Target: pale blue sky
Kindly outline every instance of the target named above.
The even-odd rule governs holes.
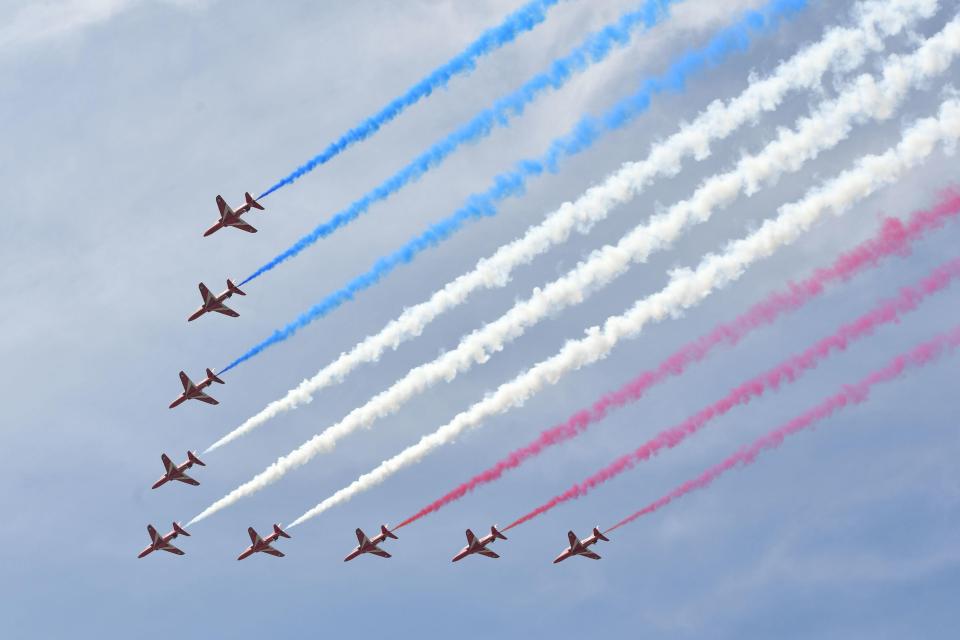
[[[247,289],[234,305],[241,318],[205,317],[187,326],[200,279],[219,292],[226,276],[241,278],[601,25],[640,2],[625,0],[564,0],[542,24],[341,157],[267,199],[254,236],[228,230],[201,238],[216,216],[213,198],[264,189],[523,3],[519,0],[431,0],[327,2],[61,0],[0,3],[0,172],[6,216],[0,243],[1,478],[0,633],[11,638],[357,636],[480,638],[492,636],[730,638],[954,638],[960,619],[960,491],[956,357],[879,388],[871,402],[844,412],[745,469],[622,530],[598,550],[604,560],[551,563],[572,528],[584,537],[593,525],[608,526],[913,344],[956,323],[960,306],[954,288],[780,392],[732,412],[693,439],[592,494],[512,531],[497,562],[475,557],[451,566],[466,529],[505,523],[833,329],[956,254],[957,224],[932,235],[909,256],[890,261],[669,382],[585,434],[400,533],[385,546],[395,557],[341,561],[354,545],[353,528],[397,522],[456,484],[758,298],[876,232],[880,217],[930,205],[955,176],[956,159],[942,154],[840,218],[831,218],[684,316],[652,326],[601,362],[578,372],[353,501],[297,528],[280,545],[288,557],[233,560],[247,544],[245,529],[290,520],[598,322],[661,287],[670,268],[690,265],[867,153],[881,152],[898,140],[902,126],[936,111],[945,82],[924,86],[889,122],[859,127],[850,139],[799,172],[729,208],[582,304],[542,323],[483,365],[431,391],[266,490],[197,525],[177,543],[188,555],[138,558],[148,521],[167,531],[384,388],[580,260],[771,138],[821,99],[802,94],[621,209],[587,236],[579,236],[521,270],[505,289],[483,292],[404,346],[243,440],[211,455],[194,475],[202,485],[148,488],[161,473],[160,452],[181,461],[187,449],[201,449],[481,258],[691,119],[714,97],[730,97],[834,23],[848,23],[849,1],[815,0],[803,14],[728,63],[692,81],[686,94],[656,99],[649,113],[537,182],[525,194],[286,343],[238,367],[215,392],[220,407],[189,403],[171,412],[180,368],[194,375],[225,364],[432,221],[445,216],[515,161],[538,152],[583,113],[603,110],[733,17],[725,2],[685,0],[666,22],[560,90],[542,97],[516,123],[461,151],[431,174]],[[908,51],[957,12],[956,0],[944,0],[936,17],[888,43],[888,51]],[[829,77],[822,94],[833,95],[841,79]],[[883,56],[871,56],[863,68],[877,71]],[[761,2],[736,0],[737,11]]]

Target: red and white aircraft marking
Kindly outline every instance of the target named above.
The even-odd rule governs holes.
[[[482,538],[478,539],[469,528],[466,532],[467,545],[457,555],[453,557],[452,562],[456,562],[469,555],[477,554],[492,558],[499,558],[499,555],[487,548],[487,547],[497,539],[507,540],[506,536],[499,532],[494,524],[490,530],[490,534]]]
[[[279,525],[273,524],[273,533],[262,539],[252,527],[248,528],[248,532],[252,544],[239,555],[237,560],[242,560],[255,553],[266,553],[278,557],[284,557],[285,554],[272,547],[270,543],[274,542],[281,537],[290,538],[291,536],[282,530]]]
[[[190,537],[190,534],[177,523],[175,521],[172,525],[172,531],[161,537],[152,525],[147,525],[147,530],[151,540],[151,544],[139,553],[138,558],[142,558],[148,555],[154,551],[161,550],[178,555],[185,555],[183,551],[171,544],[170,541],[181,535]]]
[[[247,212],[252,208],[263,210],[265,209],[253,198],[249,192],[245,192],[245,204],[234,210],[228,205],[220,195],[215,196],[221,219],[204,233],[204,237],[208,236],[225,227],[233,227],[251,233],[256,233],[257,229],[242,220],[242,215]]]
[[[208,368],[206,370],[206,379],[197,384],[193,383],[183,370],[179,372],[180,379],[184,390],[182,394],[173,402],[168,407],[173,408],[190,399],[199,400],[206,403],[214,405],[220,404],[217,400],[204,393],[203,389],[209,386],[214,382],[225,384],[222,380],[214,374],[212,370]]]
[[[602,534],[597,527],[594,527],[591,536],[581,540],[575,535],[573,531],[568,531],[569,547],[559,554],[553,562],[558,563],[573,556],[577,555],[596,560],[602,559],[599,555],[587,548],[595,544],[600,540],[609,542],[609,539]]]
[[[190,316],[188,318],[188,322],[194,320],[207,313],[216,312],[231,317],[239,317],[239,314],[225,305],[223,301],[231,297],[235,294],[243,296],[247,295],[235,285],[229,278],[227,281],[227,290],[216,296],[208,289],[204,283],[199,283],[199,290],[204,304]]]
[[[155,489],[170,481],[179,481],[197,487],[200,483],[184,472],[189,469],[194,465],[207,466],[191,451],[187,451],[188,460],[180,465],[175,465],[165,453],[160,456],[165,469],[165,474],[151,488]]]
[[[381,525],[379,534],[375,536],[372,540],[367,537],[361,529],[357,528],[355,532],[358,540],[358,545],[349,555],[344,558],[345,563],[365,553],[369,553],[384,558],[390,558],[392,555],[376,546],[382,543],[388,538],[397,539],[397,536],[387,529],[385,525]]]

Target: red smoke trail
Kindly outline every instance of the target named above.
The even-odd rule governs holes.
[[[924,366],[938,357],[947,349],[953,349],[960,345],[960,326],[919,346],[909,353],[899,356],[884,368],[873,373],[854,385],[845,387],[838,393],[812,409],[762,437],[696,478],[686,482],[643,509],[627,517],[608,529],[604,533],[615,530],[643,516],[654,512],[692,491],[705,488],[721,475],[739,465],[745,466],[751,464],[763,451],[778,448],[785,438],[807,428],[847,406],[865,401],[876,384],[893,380],[901,375],[907,368]]]
[[[657,454],[664,448],[673,448],[708,424],[713,419],[725,414],[737,406],[746,404],[770,390],[778,390],[783,384],[791,383],[836,351],[844,351],[853,341],[870,336],[879,326],[900,321],[902,314],[915,310],[925,298],[942,290],[955,278],[960,277],[960,258],[940,266],[914,287],[903,288],[896,298],[882,303],[854,321],[841,327],[837,332],[821,340],[800,354],[791,357],[772,369],[738,386],[722,399],[688,418],[677,426],[663,431],[631,453],[622,456],[606,467],[503,528],[503,532],[528,521],[567,501],[584,496],[598,486]]]
[[[896,218],[886,219],[876,236],[838,257],[831,267],[818,270],[801,283],[790,283],[785,291],[775,292],[730,323],[718,325],[713,331],[684,346],[653,370],[645,372],[615,392],[604,396],[591,407],[574,413],[567,421],[542,432],[536,440],[514,451],[493,466],[475,476],[397,525],[397,530],[459,499],[479,486],[499,479],[505,471],[512,469],[549,447],[572,438],[585,430],[592,424],[605,418],[608,412],[641,398],[648,389],[669,377],[682,374],[688,365],[704,359],[713,348],[722,344],[735,345],[754,329],[772,323],[782,314],[796,309],[821,294],[827,285],[837,282],[844,282],[891,255],[908,253],[911,244],[929,232],[941,227],[960,213],[960,191],[951,188],[944,191],[939,202],[931,209],[914,212],[906,223]]]

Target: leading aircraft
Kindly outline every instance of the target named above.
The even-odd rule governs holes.
[[[219,210],[220,220],[203,233],[204,237],[208,236],[225,227],[234,227],[249,233],[256,233],[257,229],[242,220],[242,215],[247,212],[252,208],[263,210],[265,209],[253,198],[249,192],[244,193],[246,203],[235,210],[230,207],[219,194],[216,197],[216,202]]]
[[[179,481],[194,486],[199,486],[199,482],[186,474],[185,471],[189,469],[194,465],[207,466],[191,451],[187,451],[188,460],[180,465],[175,465],[165,453],[160,456],[165,469],[165,474],[151,488],[155,489],[170,481]]]
[[[478,539],[470,529],[466,530],[467,545],[457,555],[453,557],[452,562],[456,562],[469,555],[478,554],[492,558],[498,558],[500,556],[486,547],[497,539],[508,540],[494,525],[490,529],[490,534],[482,538]]]
[[[188,322],[198,318],[205,313],[213,312],[217,312],[230,317],[239,317],[238,313],[226,306],[223,302],[235,294],[245,296],[246,294],[229,279],[226,280],[227,289],[220,294],[215,296],[202,281],[199,285],[199,289],[203,302],[201,307],[188,317]]]
[[[220,404],[217,400],[204,393],[203,389],[209,386],[214,382],[221,384],[225,384],[220,378],[215,375],[211,369],[206,368],[206,378],[201,382],[196,384],[191,381],[184,371],[179,372],[180,379],[184,390],[182,394],[174,401],[168,407],[173,408],[190,399],[199,400],[206,403],[214,405]]]
[[[261,552],[278,557],[284,557],[285,554],[272,547],[270,543],[274,542],[281,537],[290,538],[291,536],[282,530],[279,525],[273,524],[273,533],[262,539],[252,527],[247,528],[252,544],[239,555],[237,560],[242,560],[255,553]]]
[[[345,563],[365,553],[369,553],[384,558],[390,558],[392,555],[376,546],[382,543],[388,538],[394,539],[398,539],[397,536],[387,529],[385,525],[381,525],[379,534],[375,536],[372,540],[367,537],[361,529],[357,528],[355,532],[358,540],[358,545],[349,555],[344,558]]]
[[[178,555],[185,555],[183,551],[171,544],[170,541],[181,535],[190,537],[190,534],[177,523],[175,521],[172,525],[172,531],[162,536],[160,536],[155,528],[151,524],[146,527],[151,540],[151,544],[139,553],[138,558],[142,558],[148,555],[154,551],[161,550]]]
[[[568,531],[569,547],[559,554],[553,562],[558,563],[573,556],[577,555],[596,560],[602,557],[587,548],[601,540],[609,542],[609,539],[602,534],[597,527],[594,527],[591,536],[584,539],[580,540],[573,531]]]

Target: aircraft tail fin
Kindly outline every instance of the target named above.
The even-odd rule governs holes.
[[[196,454],[192,451],[188,451],[187,454],[188,460],[192,463],[201,466],[206,466],[204,462],[202,462]]]
[[[231,279],[227,279],[227,288],[230,293],[243,296],[247,295],[231,280]]]
[[[492,525],[490,531],[496,540],[497,539],[507,540],[507,537],[503,534],[497,529],[496,525]]]
[[[207,368],[206,370],[206,374],[209,379],[220,384],[226,384],[220,378],[216,376],[211,369]]]
[[[173,530],[177,535],[181,535],[185,536],[190,537],[190,534],[182,527],[176,522],[173,522],[172,525]]]
[[[291,536],[281,529],[278,524],[273,524],[273,531],[277,536],[287,538],[291,538]]]
[[[249,192],[245,192],[245,198],[246,204],[252,208],[255,208],[260,210],[264,210],[264,207],[257,202],[251,195]]]
[[[594,527],[592,532],[594,536],[596,539],[605,541],[609,542],[609,539],[605,536],[603,534],[599,529],[598,527]]]
[[[381,525],[380,530],[383,535],[388,538],[397,539],[399,538],[393,533],[389,530],[387,528],[385,525]]]

